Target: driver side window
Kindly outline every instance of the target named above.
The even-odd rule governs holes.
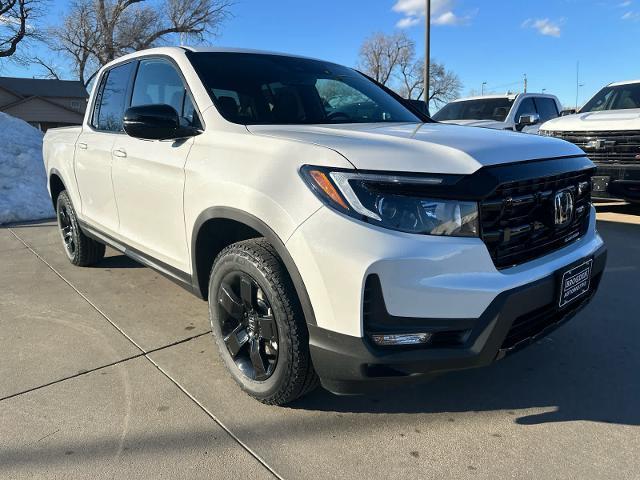
[[[514,119],[517,123],[522,115],[532,115],[537,113],[536,107],[534,102],[532,98],[528,97],[529,98],[524,99],[518,108]]]
[[[140,61],[139,67],[136,75],[131,102],[131,106],[165,104],[171,106],[178,112],[183,126],[189,126],[201,128],[201,124],[193,102],[185,87],[181,77],[172,64],[162,59],[153,58]]]

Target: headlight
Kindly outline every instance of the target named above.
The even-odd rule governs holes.
[[[301,176],[316,194],[325,204],[338,211],[374,225],[402,232],[446,236],[477,237],[479,233],[478,218],[478,204],[474,202],[434,198],[429,195],[429,188],[439,186],[443,178],[431,177],[374,174],[317,167],[308,165],[301,168]]]
[[[547,136],[552,137],[554,136],[554,132],[553,131],[545,130],[539,130],[539,135],[543,136]]]

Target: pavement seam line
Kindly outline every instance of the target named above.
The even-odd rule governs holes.
[[[189,398],[208,416],[217,424],[233,439],[271,473],[275,477],[280,480],[284,480],[284,478],[280,475],[256,452],[248,445],[245,443],[237,436],[225,425],[212,412],[184,387],[149,356],[145,355],[148,360],[180,390]]]
[[[207,331],[163,346],[152,349],[145,353],[141,353],[127,357],[96,367],[68,376],[40,385],[0,398],[0,402],[35,391],[72,379],[107,368],[118,365],[139,358],[144,357],[148,354],[157,352],[195,339],[211,333]]]
[[[247,452],[252,456],[265,468],[273,475],[280,480],[284,480],[266,461],[238,437],[211,412],[178,382],[174,379],[153,360],[146,354],[151,352],[147,352],[134,340],[119,327],[87,297],[81,292],[26,242],[14,232],[12,228],[8,228],[9,232],[23,244],[41,261],[82,298],[141,352],[142,353],[131,358],[144,357],[153,365],[179,389],[189,398],[208,416]],[[90,372],[84,372],[81,374],[74,375],[79,376]],[[207,334],[207,333],[198,335],[199,336]],[[46,385],[38,388],[44,388]]]
[[[145,353],[144,349],[118,326],[98,307],[81,292],[46,260],[26,242],[13,231],[10,227],[8,230],[34,254],[39,259],[82,298],[106,320],[138,349],[143,353]]]

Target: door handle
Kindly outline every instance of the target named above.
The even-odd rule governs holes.
[[[113,150],[113,155],[117,157],[124,158],[128,157],[127,156],[127,154],[125,150],[121,149],[117,149]]]
[[[86,150],[88,146],[87,145],[86,143],[80,142],[77,144],[78,148]]]

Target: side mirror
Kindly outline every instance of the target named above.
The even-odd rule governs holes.
[[[521,132],[523,128],[527,126],[532,126],[538,124],[540,121],[540,115],[536,113],[537,114],[529,114],[520,116],[517,123],[516,128]]]
[[[561,111],[560,115],[561,117],[575,114],[577,113],[576,109],[566,109],[562,111]]]
[[[425,101],[421,100],[409,99],[404,99],[405,104],[411,108],[418,110],[419,112],[428,117],[430,117],[430,113],[429,110],[428,105]]]
[[[152,105],[142,105],[128,108],[125,113],[123,122],[125,131],[129,136],[137,138],[153,140],[161,140],[183,138],[197,134],[197,130],[190,127],[181,127],[178,112],[172,107],[165,104],[156,104]]]

